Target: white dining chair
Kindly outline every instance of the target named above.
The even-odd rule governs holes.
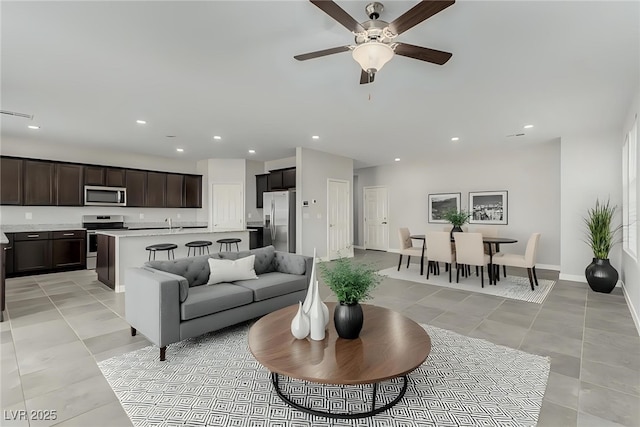
[[[426,241],[426,257],[428,264],[426,279],[429,278],[430,265],[434,267],[434,274],[439,274],[439,262],[444,262],[449,274],[449,284],[452,280],[452,266],[455,261],[455,257],[450,240],[450,233],[445,231],[427,231],[425,235]]]
[[[538,287],[537,273],[536,275],[535,267],[538,243],[541,235],[541,233],[533,233],[528,240],[524,255],[499,252],[493,256],[493,264],[497,266],[501,265],[504,267],[508,266],[526,268],[528,275],[532,291],[535,290],[534,285]],[[499,270],[498,268],[497,274],[499,274]]]
[[[400,270],[403,255],[407,255],[407,269],[410,264],[410,260],[411,256],[420,257],[421,261],[421,273],[422,275],[424,261],[423,256],[423,248],[414,246],[411,238],[409,229],[405,227],[401,227],[398,231],[399,240],[400,246],[399,254],[398,271]]]
[[[460,269],[462,268],[464,277],[468,275],[466,266],[475,266],[480,267],[481,286],[484,287],[484,265],[488,267],[488,272],[491,272],[490,256],[484,253],[484,247],[481,233],[465,232],[460,233],[453,233],[456,249],[456,283],[459,282]]]

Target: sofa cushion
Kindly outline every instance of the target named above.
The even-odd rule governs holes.
[[[257,275],[260,275],[264,273],[275,271],[274,263],[275,249],[273,246],[265,246],[267,247],[253,249],[248,251],[232,252],[223,252],[219,255],[224,259],[230,259],[234,260],[252,255],[255,255],[254,268]]]
[[[258,279],[254,269],[254,260],[255,256],[251,254],[251,256],[235,260],[209,258],[208,263],[209,263],[210,275],[207,284],[212,285],[225,282],[232,282],[238,280]]]
[[[247,288],[226,283],[221,283],[213,286],[198,286],[190,289],[187,299],[182,303],[180,308],[182,321],[193,319],[248,304],[253,303],[253,293]]]
[[[235,281],[234,285],[248,289],[253,292],[253,300],[260,301],[287,294],[307,289],[308,285],[305,275],[296,275],[277,272],[271,272],[260,275],[257,280],[249,280]]]
[[[302,256],[290,253],[282,252],[276,252],[274,262],[275,271],[291,274],[302,275],[306,273],[306,265],[305,258]]]
[[[209,278],[210,273],[208,261],[210,257],[208,254],[204,256],[201,256],[185,258],[181,258],[173,260],[166,260],[150,261],[145,263],[144,266],[174,274],[181,276],[187,279],[190,287],[206,284]]]

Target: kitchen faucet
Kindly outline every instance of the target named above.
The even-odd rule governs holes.
[[[168,222],[169,226],[169,229],[171,232],[172,228],[172,219],[170,218],[165,218],[165,222]]]

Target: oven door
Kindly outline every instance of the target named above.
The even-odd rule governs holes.
[[[86,250],[87,250],[86,260],[87,269],[96,269],[97,251],[97,236],[95,231],[91,230],[87,230],[86,236],[87,240]]]

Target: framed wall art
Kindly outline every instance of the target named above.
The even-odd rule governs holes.
[[[460,211],[461,205],[461,193],[441,193],[437,194],[428,194],[428,223],[449,223],[444,217],[444,214],[451,209],[455,209],[456,211]]]
[[[469,211],[471,214],[469,221],[470,224],[508,224],[508,191],[484,191],[482,192],[469,192]]]

